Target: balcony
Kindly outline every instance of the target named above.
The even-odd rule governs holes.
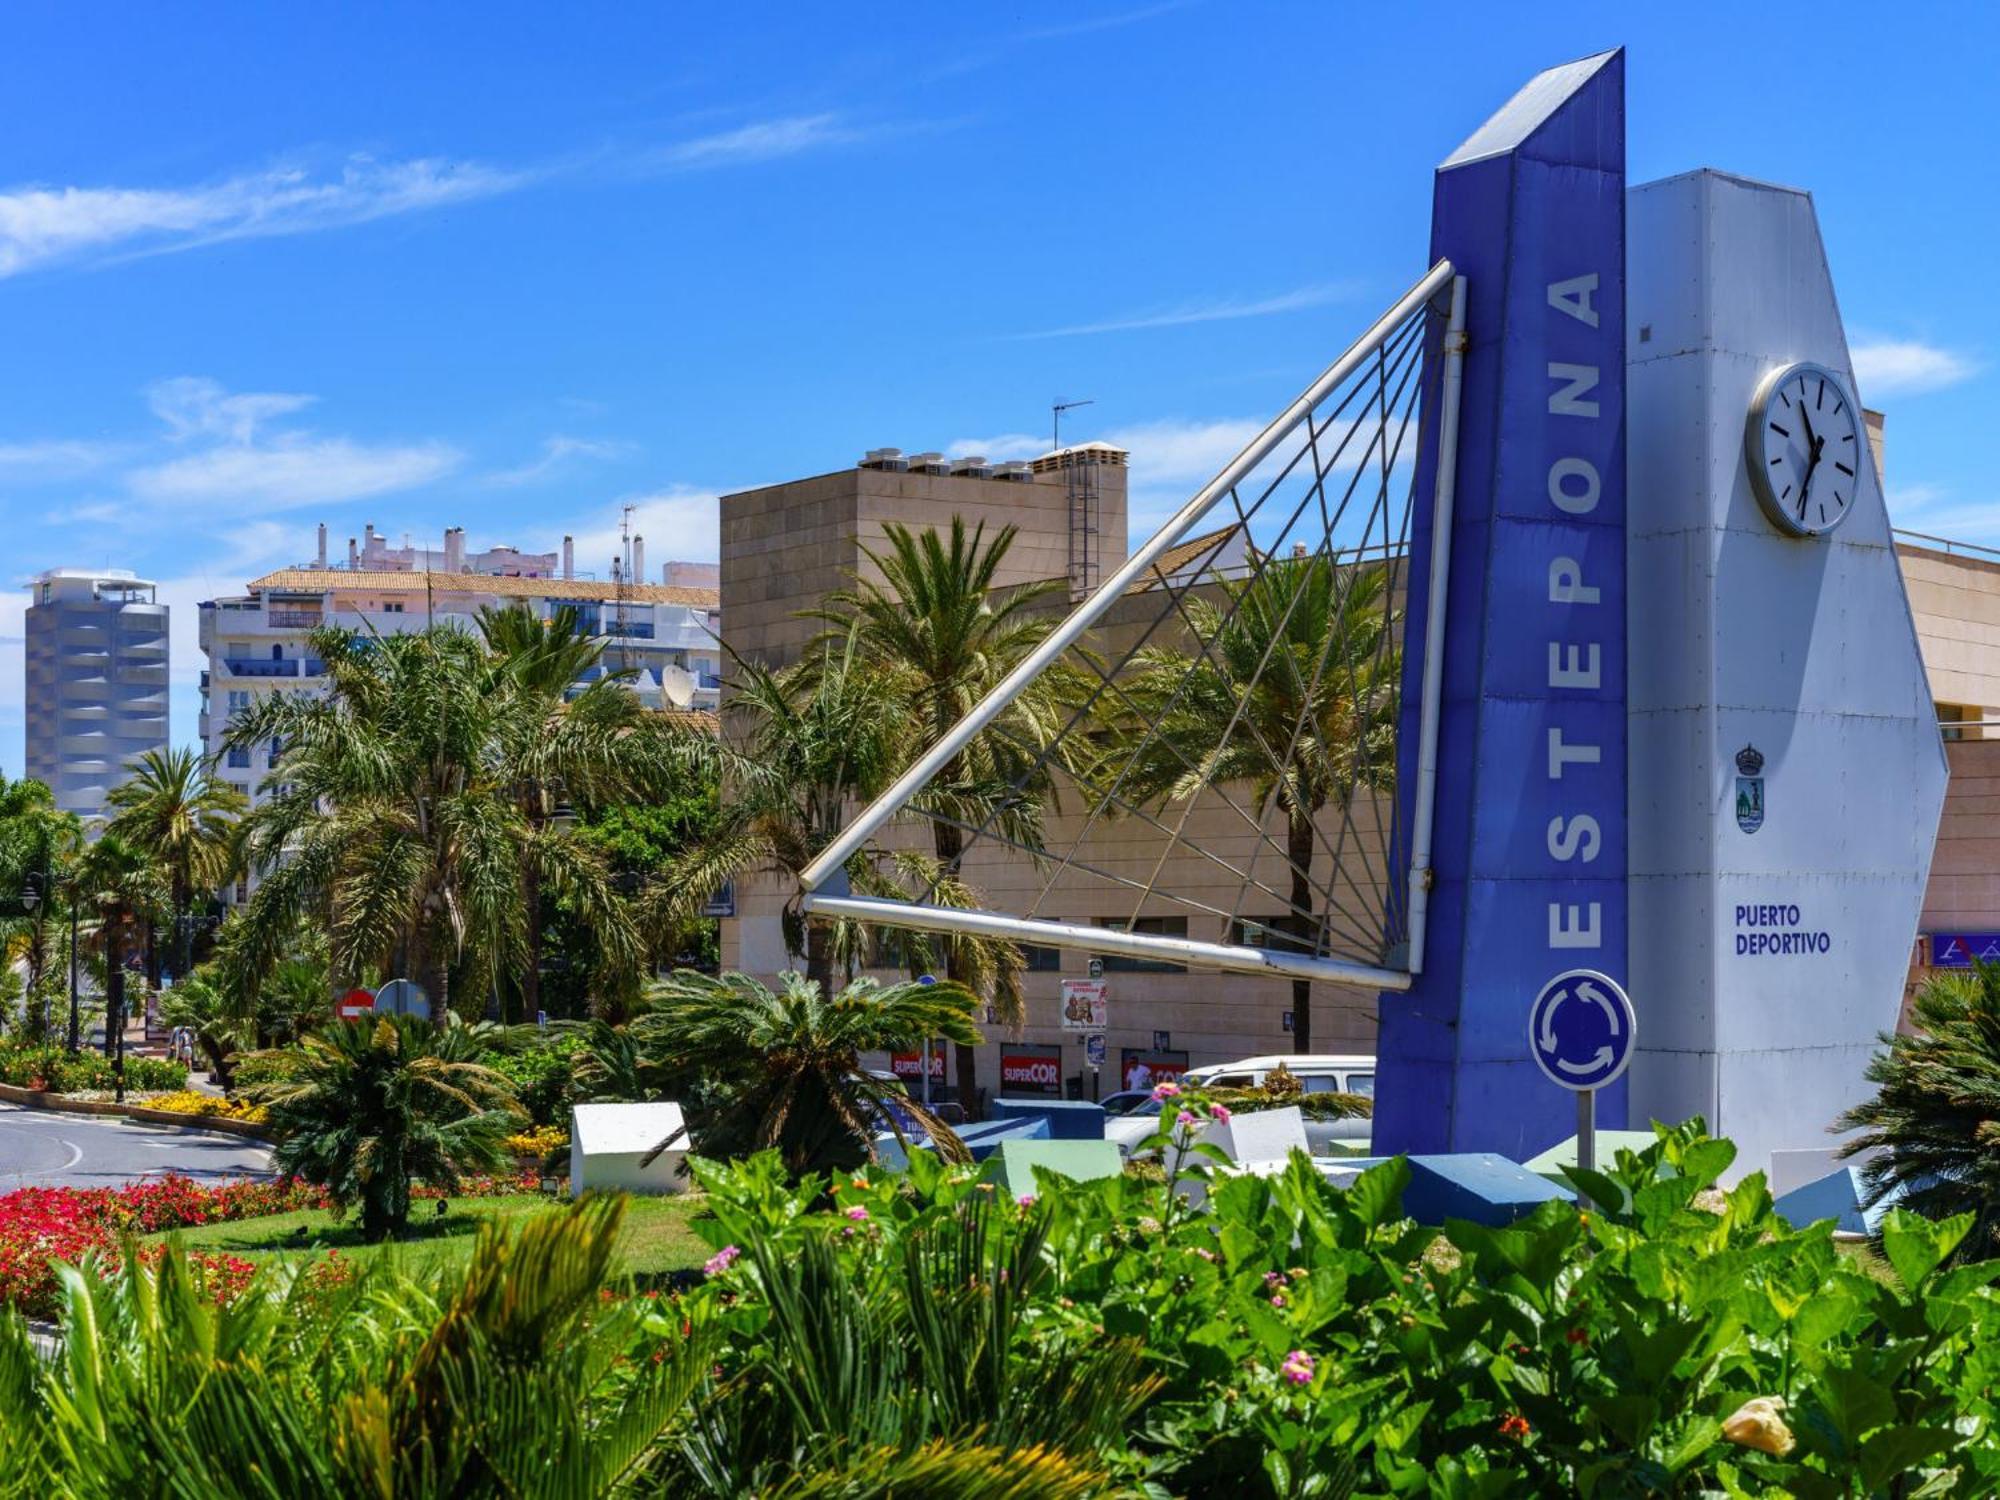
[[[302,675],[309,678],[324,675],[326,669],[323,661],[319,659],[305,658],[302,663],[303,671]]]
[[[306,610],[273,608],[268,611],[268,622],[273,629],[318,629],[324,622],[324,614],[318,610]]]
[[[297,659],[278,660],[274,659],[237,659],[225,658],[222,663],[227,674],[239,677],[295,678],[300,675],[299,669],[301,664]]]

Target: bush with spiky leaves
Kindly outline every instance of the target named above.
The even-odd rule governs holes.
[[[1846,1112],[1838,1126],[1865,1132],[1842,1149],[1845,1156],[1874,1152],[1863,1168],[1863,1182],[1871,1205],[1896,1192],[1899,1204],[1933,1219],[1971,1212],[1975,1223],[1959,1254],[1967,1260],[2000,1255],[2000,965],[1984,965],[1972,973],[1935,975],[1920,988],[1912,1011],[1916,1033],[1884,1036],[1885,1049],[1870,1062],[1867,1077],[1878,1086],[1877,1096]]]
[[[704,1155],[724,1159],[775,1148],[793,1175],[853,1166],[874,1156],[873,1135],[885,1128],[901,1133],[898,1111],[918,1119],[946,1152],[961,1150],[951,1131],[896,1085],[867,1075],[860,1063],[861,1052],[915,1049],[932,1037],[976,1045],[973,993],[957,982],[882,984],[860,979],[830,997],[797,971],[783,973],[776,991],[739,972],[715,977],[679,970],[650,990],[650,1010],[631,1024],[631,1033],[708,1101],[691,1122]]]
[[[344,1207],[358,1207],[364,1238],[380,1240],[406,1227],[414,1186],[420,1182],[453,1188],[465,1174],[500,1171],[511,1163],[504,1141],[524,1120],[506,1077],[479,1062],[480,1044],[466,1028],[436,1027],[418,1017],[387,1017],[339,1023],[303,1040],[292,1074],[249,1092],[269,1109],[278,1169],[325,1188]]]

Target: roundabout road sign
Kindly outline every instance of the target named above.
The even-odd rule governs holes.
[[[1546,1077],[1572,1092],[1606,1087],[1623,1073],[1630,1062],[1635,1043],[1636,1019],[1629,998],[1615,981],[1598,971],[1578,969],[1561,973],[1547,983],[1536,998],[1529,1017],[1530,1054]]]

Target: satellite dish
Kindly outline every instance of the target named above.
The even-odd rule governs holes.
[[[661,668],[660,685],[664,700],[677,709],[686,709],[693,701],[696,687],[694,677],[684,669],[669,666]]]

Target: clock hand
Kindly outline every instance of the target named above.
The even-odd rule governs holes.
[[[1810,484],[1820,460],[1824,444],[1824,439],[1813,438],[1807,469],[1801,484],[1801,495],[1798,511],[1799,517],[1803,519],[1808,498]]]

